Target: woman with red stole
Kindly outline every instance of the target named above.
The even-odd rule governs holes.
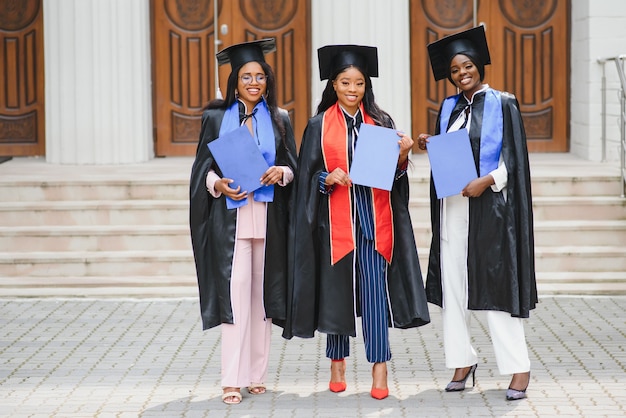
[[[388,327],[405,328],[418,327],[430,321],[420,267],[408,208],[409,182],[406,174],[409,153],[414,141],[407,135],[398,131],[399,157],[391,191],[353,184],[349,172],[361,124],[372,124],[394,129],[392,118],[376,104],[370,77],[378,77],[377,51],[375,47],[351,45],[331,45],[318,49],[320,79],[328,81],[315,116],[309,120],[303,136],[296,175],[290,232],[290,302],[283,337],[313,337],[316,330],[327,334],[326,356],[331,359],[331,374],[329,388],[332,392],[346,391],[345,358],[349,356],[349,336],[356,337],[357,317],[361,318],[366,357],[373,364],[371,397],[384,400],[388,395],[386,362],[391,360]]]

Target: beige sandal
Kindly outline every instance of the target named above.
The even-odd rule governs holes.
[[[247,388],[249,393],[253,395],[257,395],[264,394],[266,391],[266,387],[264,384],[260,383],[253,383]]]
[[[239,404],[242,400],[242,396],[240,392],[241,391],[230,390],[222,394],[222,400],[225,404],[234,405]],[[231,398],[235,398],[236,399],[231,399]],[[231,389],[233,388],[228,388]]]

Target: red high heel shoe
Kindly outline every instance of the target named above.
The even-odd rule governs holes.
[[[337,393],[345,391],[347,387],[345,380],[345,360],[343,359],[331,359],[331,380],[332,378],[333,363],[343,363],[342,366],[342,377],[344,380],[339,382],[333,382],[332,379],[329,383],[329,390],[332,392]]]
[[[389,389],[387,388],[383,389],[372,387],[370,394],[371,394],[372,398],[379,400],[381,400],[387,398],[389,394]],[[374,363],[372,370],[373,385],[374,387],[374,370],[377,364],[383,364],[385,367],[385,372],[384,374],[386,383],[387,377],[386,363]]]
[[[387,398],[389,394],[389,392],[388,388],[384,389],[372,388],[371,390],[371,394],[372,398],[374,398],[380,400]]]

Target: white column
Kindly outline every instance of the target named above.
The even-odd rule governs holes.
[[[617,56],[626,53],[626,12],[624,0],[577,0],[571,2],[571,99],[570,152],[587,160],[598,161],[602,159],[601,83],[602,79],[602,66],[597,62],[598,58]],[[607,161],[619,161],[619,104],[617,97],[619,82],[615,63],[609,61],[606,65],[607,87]]]
[[[312,112],[314,113],[319,103],[326,81],[320,83],[317,49],[327,44],[356,44],[378,47],[379,69],[379,77],[371,79],[377,104],[392,116],[398,129],[411,134],[410,54],[409,11],[408,0],[379,1],[375,0],[316,0],[311,2],[312,49],[311,53],[312,73]]]
[[[44,21],[46,149],[46,160],[51,163],[66,164],[118,164],[142,162],[154,157],[152,125],[149,6],[149,0],[44,0]]]

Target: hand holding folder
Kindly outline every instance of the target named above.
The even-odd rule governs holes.
[[[360,127],[358,139],[349,173],[351,181],[355,184],[357,184],[390,191],[392,188],[400,151],[400,147],[398,143],[399,137],[396,130],[379,126],[362,123]]]
[[[235,181],[229,186],[234,189],[240,186],[242,192],[252,192],[263,186],[260,180],[269,167],[254,139],[245,125],[223,135],[207,144],[216,162],[225,178],[229,178]]]
[[[438,199],[455,195],[461,193],[467,184],[478,177],[472,151],[469,137],[466,129],[461,129],[457,131],[429,137],[426,144],[435,188]]]

